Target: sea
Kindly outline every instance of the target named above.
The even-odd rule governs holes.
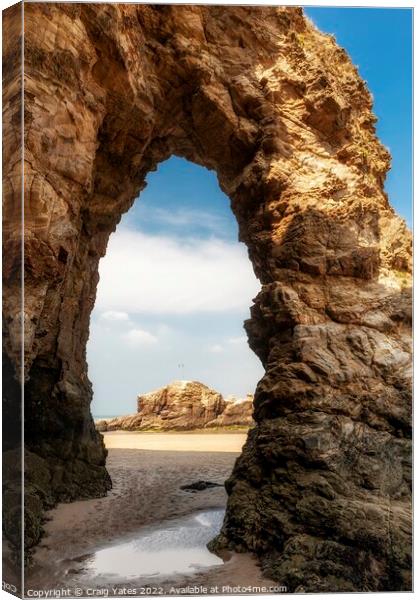
[[[94,421],[101,420],[107,420],[118,417],[121,415],[113,414],[105,414],[107,415],[102,414],[98,415],[96,414],[91,415],[93,416]]]

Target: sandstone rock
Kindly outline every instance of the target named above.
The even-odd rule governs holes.
[[[228,196],[255,271],[262,285],[246,325],[250,344],[267,370],[255,392],[254,428],[227,484],[229,499],[223,530],[215,545],[258,552],[270,573],[291,591],[332,591],[409,590],[411,585],[411,398],[409,369],[411,348],[411,235],[390,206],[383,187],[390,156],[376,138],[371,95],[344,50],[308,22],[298,7],[26,3],[25,10],[25,305],[24,362],[21,366],[21,179],[20,114],[19,30],[4,45],[4,280],[4,344],[6,389],[5,404],[10,423],[10,447],[18,443],[21,367],[25,367],[25,443],[49,474],[46,493],[55,501],[105,494],[111,484],[105,468],[106,451],[89,413],[92,390],[88,379],[85,349],[98,278],[98,265],[113,230],[144,186],[147,173],[174,153],[216,171],[221,187]],[[38,525],[30,530],[31,545],[40,534]]]
[[[203,427],[207,422],[216,418],[225,409],[225,402],[221,394],[196,381],[176,381],[171,384],[154,392],[138,396],[137,405],[138,413],[141,418],[141,429],[194,429]]]
[[[100,420],[96,422],[96,428],[101,431],[127,430],[131,431],[150,430],[191,430],[205,427],[248,426],[252,424],[251,416],[253,404],[251,395],[245,401],[224,400],[221,394],[196,381],[176,381],[153,392],[138,396],[138,413],[134,415],[124,416],[108,420]]]
[[[95,426],[98,432],[102,432],[107,431],[107,428],[109,420],[104,419],[100,419],[95,421]]]
[[[249,394],[245,399],[227,398],[224,410],[214,419],[208,422],[205,426],[206,428],[217,427],[232,427],[237,426],[241,427],[246,426],[251,427],[254,423],[252,416],[253,410],[253,395]]]
[[[95,426],[99,432],[122,430],[133,431],[139,430],[141,427],[141,423],[142,417],[138,413],[133,415],[126,415],[105,420],[99,420],[95,422]]]

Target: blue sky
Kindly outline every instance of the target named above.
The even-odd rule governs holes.
[[[124,222],[150,234],[176,235],[190,235],[201,238],[211,237],[215,232],[218,238],[236,240],[238,235],[237,224],[229,208],[229,200],[219,187],[215,173],[178,157],[173,158],[160,164],[157,171],[151,172],[147,178],[148,185],[141,194],[141,200],[135,204],[124,218]]]
[[[215,173],[176,157],[172,157],[147,176],[148,185],[111,237],[106,255],[100,264],[100,280],[95,308],[92,315],[88,351],[89,376],[93,383],[94,395],[92,410],[94,415],[128,414],[135,412],[137,394],[150,391],[175,379],[197,379],[227,395],[243,396],[254,389],[263,372],[260,362],[248,347],[242,321],[249,317],[249,305],[261,286],[254,275],[245,246],[239,243],[237,225],[229,206],[229,200],[220,190]],[[339,44],[347,49],[374,96],[374,112],[378,117],[377,132],[380,139],[391,151],[393,162],[386,186],[392,205],[411,225],[412,182],[411,139],[411,11],[399,9],[307,8],[306,13],[322,31],[335,34]]]

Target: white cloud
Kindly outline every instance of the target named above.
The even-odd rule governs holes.
[[[213,353],[220,353],[224,351],[224,347],[219,344],[214,344],[209,347],[209,351]]]
[[[245,336],[238,336],[240,337],[236,337],[230,338],[227,340],[229,344],[246,344],[247,342],[247,337]]]
[[[149,332],[141,329],[132,329],[126,333],[121,336],[126,342],[133,346],[153,345],[157,343],[158,338]]]
[[[207,230],[211,230],[215,232],[221,232],[225,230],[230,230],[230,221],[225,215],[208,212],[204,210],[188,209],[169,210],[156,207],[150,207],[146,205],[141,205],[141,199],[137,209],[138,213],[137,218],[140,217],[144,222],[177,228],[194,227],[201,227]]]
[[[108,251],[100,264],[100,281],[98,289],[96,309],[113,314],[184,314],[209,311],[242,311],[248,308],[261,287],[254,274],[244,245],[215,239],[180,239],[146,234],[121,227],[110,239]]]
[[[109,310],[104,312],[100,315],[100,318],[109,321],[129,321],[129,316],[126,312]]]

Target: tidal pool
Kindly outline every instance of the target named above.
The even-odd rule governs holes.
[[[184,517],[168,521],[142,529],[135,538],[103,549],[96,552],[87,558],[84,566],[83,578],[98,578],[109,581],[117,579],[132,579],[140,577],[155,577],[176,574],[189,574],[204,568],[223,564],[223,560],[208,550],[206,545],[220,530],[225,510],[214,509],[200,512]]]

